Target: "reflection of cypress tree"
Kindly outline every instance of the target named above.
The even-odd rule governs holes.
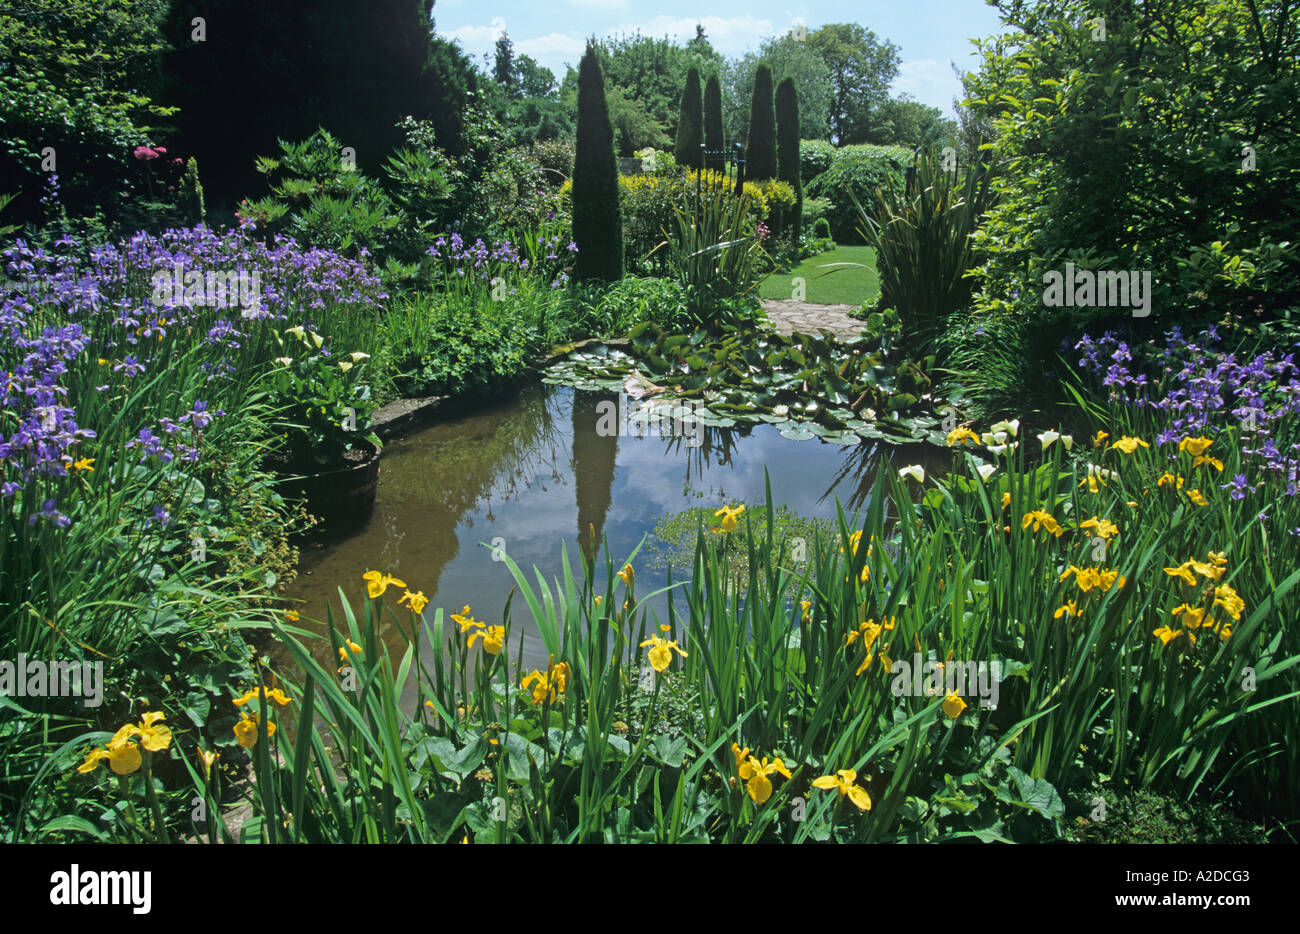
[[[585,392],[575,389],[572,410],[573,440],[573,467],[578,514],[578,539],[583,555],[589,560],[593,560],[603,536],[603,529],[612,500],[612,491],[617,455],[617,432],[604,437],[597,434],[598,404],[603,401],[618,402],[618,394]],[[591,533],[591,527],[595,532],[594,542]]]

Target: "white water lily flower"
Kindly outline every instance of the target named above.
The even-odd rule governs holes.
[[[977,471],[981,479],[986,482],[997,469],[995,465],[981,464],[977,467]]]
[[[301,326],[297,326],[286,329],[285,333],[294,337],[299,340],[303,340],[305,337],[305,329]]]
[[[290,366],[293,362],[292,358],[288,357],[279,357],[281,358],[276,358],[274,362],[286,367]]]
[[[352,367],[354,363],[347,361],[341,361],[338,365],[342,373],[347,373]]]
[[[1004,431],[998,431],[994,433],[983,433],[980,437],[981,443],[986,445],[1001,444],[1005,444],[1009,439],[1009,435]]]
[[[773,407],[773,414],[777,416],[786,416],[789,412],[789,406],[784,404],[780,404]]]
[[[925,477],[925,473],[924,468],[920,465],[910,465],[899,470],[900,479],[910,477],[914,479],[919,483],[924,483]]]
[[[360,361],[371,358],[368,353],[357,351],[358,352],[353,352],[349,355],[353,362],[360,362]]]
[[[1013,451],[1018,447],[1018,442],[1013,442],[1008,444],[989,445],[988,449],[992,454],[999,455]]]
[[[1001,421],[990,426],[990,431],[994,433],[1003,432],[1007,432],[1013,437],[1017,436],[1020,423],[1019,419],[1008,421]]]
[[[311,334],[311,338],[317,349],[319,349],[322,345],[324,340],[323,336],[320,335],[313,331]]]
[[[1058,432],[1049,430],[1036,435],[1041,444],[1044,452],[1054,443],[1063,437]]]
[[[1072,435],[1062,435],[1061,440],[1067,452],[1072,451],[1073,439]]]

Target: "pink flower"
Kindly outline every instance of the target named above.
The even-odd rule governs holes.
[[[152,160],[158,157],[158,152],[147,146],[140,145],[133,152],[134,157],[138,160]]]
[[[165,155],[167,151],[165,147],[159,146],[155,148],[155,152],[160,155]]]

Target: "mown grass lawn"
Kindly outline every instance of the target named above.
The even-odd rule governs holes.
[[[792,282],[796,276],[806,279],[805,300],[814,304],[840,304],[859,305],[865,301],[874,300],[880,292],[875,253],[870,246],[839,246],[835,250],[806,259],[789,272],[770,276],[760,285],[760,296],[765,299],[787,300],[795,297]],[[867,268],[839,267],[831,269],[820,268],[830,264],[843,262],[860,263]]]

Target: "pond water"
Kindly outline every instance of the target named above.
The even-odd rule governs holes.
[[[936,458],[933,449],[845,447],[818,440],[794,441],[767,424],[725,429],[703,427],[701,438],[605,435],[596,430],[610,403],[628,405],[619,395],[537,384],[513,396],[486,402],[471,413],[455,414],[384,446],[374,513],[345,536],[302,545],[299,576],[284,595],[298,602],[303,621],[325,619],[325,599],[331,599],[337,619],[340,585],[359,612],[365,570],[389,573],[430,598],[426,618],[441,607],[447,615],[469,604],[476,619],[498,624],[514,579],[505,561],[493,559],[493,545],[505,550],[531,578],[534,565],[550,582],[561,573],[561,542],[568,548],[571,565],[580,572],[578,544],[592,526],[618,566],[659,521],[690,507],[765,503],[765,468],[775,502],[805,517],[835,519],[837,497],[847,514],[864,507],[877,470]],[[545,668],[546,656],[526,604],[517,593],[512,604],[511,660],[522,638],[525,665]],[[637,594],[646,594],[666,583],[666,570],[654,568],[637,555]],[[379,633],[398,659],[406,642],[394,626],[384,626]],[[393,607],[402,590],[389,590],[384,603]],[[596,570],[603,585],[603,557]]]

